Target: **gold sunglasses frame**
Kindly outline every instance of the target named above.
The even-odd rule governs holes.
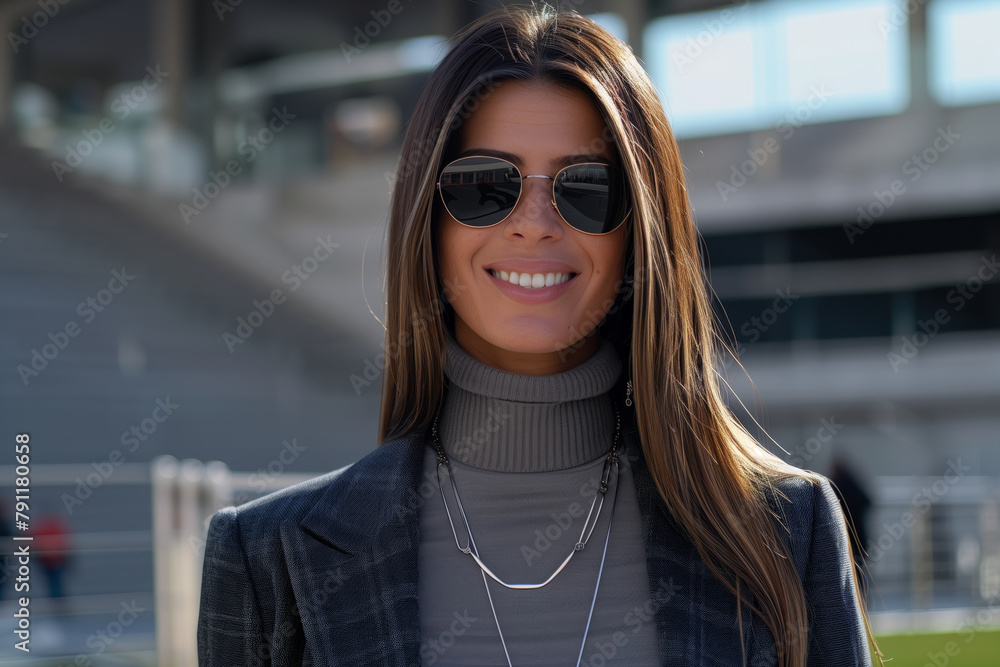
[[[452,219],[464,226],[476,229],[485,229],[502,223],[511,215],[516,208],[525,189],[523,181],[528,178],[545,178],[552,181],[551,194],[551,204],[563,222],[574,231],[593,236],[602,236],[613,233],[621,227],[631,214],[632,210],[631,201],[626,213],[618,223],[611,230],[604,232],[589,232],[579,229],[568,222],[559,209],[555,199],[555,193],[554,189],[556,181],[562,172],[573,167],[592,165],[599,165],[623,172],[621,168],[613,164],[602,162],[583,162],[566,165],[557,171],[555,177],[544,174],[534,174],[522,175],[517,166],[508,160],[493,155],[467,155],[452,160],[443,167],[435,184],[443,206],[445,210]],[[441,177],[450,166],[461,160],[469,159],[472,158],[483,158],[505,163],[511,166],[517,173],[522,182],[518,192],[518,196],[510,210],[502,219],[489,225],[470,225],[460,221],[451,214],[443,197]]]

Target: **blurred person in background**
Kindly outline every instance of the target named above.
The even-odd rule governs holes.
[[[872,500],[860,481],[843,458],[835,456],[831,463],[829,478],[832,483],[848,522],[849,534],[858,577],[862,587],[862,593],[866,595],[866,581],[863,575],[865,560],[864,545],[868,544],[867,519]]]
[[[69,535],[71,530],[67,521],[56,513],[45,513],[33,522],[31,532],[33,536],[34,549],[37,559],[45,575],[51,598],[57,599],[59,604],[64,604],[62,600],[65,596],[64,585],[64,574],[70,561],[70,546]]]
[[[409,121],[390,204],[388,240],[386,342],[379,447],[344,469],[214,514],[207,538],[198,626],[199,664],[343,665],[602,664],[613,657],[622,664],[828,666],[871,665],[871,632],[855,576],[843,513],[827,478],[786,464],[755,441],[725,405],[715,367],[723,347],[715,329],[678,149],[655,89],[629,47],[588,18],[542,6],[495,11],[465,28],[431,76]]]

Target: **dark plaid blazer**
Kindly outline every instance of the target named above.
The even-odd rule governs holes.
[[[438,495],[422,477],[423,455],[429,453],[429,428],[381,446],[354,464],[239,506],[220,509],[211,520],[206,546],[198,627],[198,651],[200,667],[379,665],[414,667],[421,664],[418,582],[419,507]],[[646,559],[656,621],[661,665],[730,667],[743,664],[735,596],[713,576],[661,501],[643,458],[634,426],[622,426],[623,448],[630,461],[641,515]],[[858,599],[852,581],[852,566],[842,510],[826,478],[818,488],[798,478],[779,485],[791,502],[768,498],[790,531],[782,531],[806,593],[809,614],[808,667],[871,665]],[[776,648],[768,628],[744,606],[741,626],[748,667],[776,665]]]

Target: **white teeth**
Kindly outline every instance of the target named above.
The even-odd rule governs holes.
[[[550,273],[544,274],[538,273],[534,274],[500,271],[489,269],[489,272],[495,277],[527,289],[538,289],[564,283],[574,275],[570,273]]]

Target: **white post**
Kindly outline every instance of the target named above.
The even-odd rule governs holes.
[[[230,470],[225,463],[216,460],[206,464],[192,458],[179,462],[173,456],[160,456],[152,463],[153,523],[157,653],[159,667],[184,667],[197,664],[197,622],[199,611],[205,540],[210,519],[219,508],[231,503],[232,491]]]
[[[202,551],[190,537],[202,535],[203,496],[202,487],[205,480],[205,464],[195,459],[186,459],[181,462],[178,478],[179,494],[179,530],[171,544],[177,563],[177,578],[173,584],[178,605],[173,609],[174,619],[172,623],[174,648],[178,661],[177,666],[197,665],[197,625],[200,591],[200,575],[202,564]]]
[[[152,463],[151,477],[153,524],[153,550],[156,626],[156,637],[158,664],[162,667],[168,667],[179,664],[173,651],[172,638],[174,634],[172,625],[173,613],[173,602],[170,581],[175,578],[170,557],[177,500],[175,492],[175,482],[179,473],[179,466],[176,458],[167,455],[157,457]]]
[[[933,551],[932,532],[930,518],[922,513],[914,514],[915,522],[910,533],[911,541],[911,606],[915,609],[929,609],[933,602]]]
[[[983,602],[992,603],[1000,594],[1000,496],[1000,486],[993,493],[985,497],[980,507],[979,516],[979,524],[981,544],[980,551],[980,561],[977,574],[978,586],[976,591]]]
[[[233,497],[230,469],[223,461],[211,461],[206,464],[206,475],[207,506],[204,516],[204,523],[203,538],[207,528],[207,521],[221,507],[232,504],[232,495]]]

